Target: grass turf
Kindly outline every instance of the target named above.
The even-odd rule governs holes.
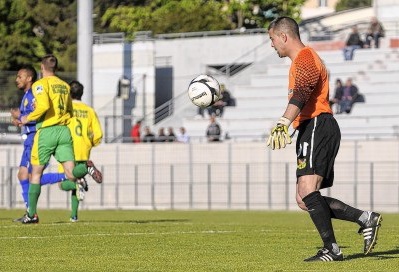
[[[399,214],[383,214],[382,228],[380,229],[378,243],[373,253],[367,256],[363,256],[363,237],[357,234],[358,226],[353,223],[334,221],[336,236],[345,256],[345,262],[323,263],[306,263],[302,260],[315,254],[322,242],[308,215],[303,212],[227,211],[123,211],[119,210],[95,211],[80,211],[78,223],[69,223],[69,212],[65,210],[40,210],[40,223],[36,225],[23,225],[19,223],[13,223],[12,219],[21,216],[22,210],[0,210],[0,226],[1,232],[0,271],[196,271],[370,271],[399,271]]]

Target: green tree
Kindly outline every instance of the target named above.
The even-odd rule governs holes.
[[[60,59],[60,71],[76,71],[76,43],[77,39],[76,34],[76,0],[0,0],[0,34],[2,38],[0,46],[0,70],[17,70],[20,65],[27,63],[36,64],[42,56],[48,53],[52,53]]]
[[[336,5],[336,11],[340,11],[345,10],[356,8],[365,7],[370,7],[372,4],[372,0],[340,0]]]
[[[279,16],[289,16],[293,18],[298,21],[300,20],[300,7],[304,4],[305,0],[252,0],[242,1],[236,0],[229,3],[228,7],[229,11],[232,17],[232,20],[236,28],[246,27],[247,28],[262,28],[267,27],[272,20]]]
[[[0,97],[0,108],[5,108],[18,106],[22,93],[16,90],[15,83],[15,73],[22,64],[32,64],[38,69],[40,60],[45,54],[52,53],[59,59],[59,71],[76,72],[77,44],[77,28],[76,24],[77,12],[76,0],[0,0],[0,34],[2,38],[0,40],[0,71],[12,71],[10,72],[2,72],[0,76],[0,84],[1,88]]]
[[[231,29],[232,26],[227,13],[222,10],[222,4],[215,1],[187,0],[183,0],[181,1],[169,1],[168,3],[157,9],[152,14],[152,29],[154,33],[192,32],[193,31],[210,31]]]
[[[227,13],[222,10],[222,4],[216,1],[190,0],[171,0],[169,1],[153,1],[151,5],[141,6],[121,6],[107,9],[102,17],[102,26],[108,28],[113,31],[121,31],[126,33],[131,37],[136,31],[151,31],[155,34],[164,33],[173,33],[197,31],[205,31],[231,29],[231,23]]]
[[[101,28],[113,31],[124,32],[131,36],[138,31],[151,31],[155,34],[162,33],[170,33],[234,29],[243,27],[250,28],[261,28],[265,27],[277,16],[290,16],[299,21],[300,17],[300,8],[303,4],[305,0],[243,0],[220,1],[212,0],[207,1],[203,0],[156,0],[154,1],[135,1],[140,3],[136,5],[115,5],[105,10],[101,18]],[[97,7],[100,10],[105,7],[103,3]]]
[[[108,28],[102,22],[102,16],[107,10],[112,8],[116,8],[119,6],[132,6],[136,7],[150,5],[150,4],[155,1],[149,0],[93,0],[93,14],[94,12],[93,25],[94,31],[98,33],[103,33],[110,32]]]

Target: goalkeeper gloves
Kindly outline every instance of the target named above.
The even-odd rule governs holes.
[[[269,137],[267,142],[267,146],[271,146],[269,147],[274,150],[275,149],[285,148],[286,144],[291,144],[292,142],[291,138],[288,132],[288,128],[291,123],[292,122],[288,119],[289,118],[281,117],[274,128],[272,129]]]

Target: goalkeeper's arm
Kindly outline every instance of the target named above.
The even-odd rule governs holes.
[[[290,103],[289,103],[287,107],[285,113],[284,111],[283,117],[284,117],[290,120],[291,123],[299,114],[301,110],[297,105]]]

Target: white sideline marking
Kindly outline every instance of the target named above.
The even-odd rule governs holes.
[[[101,233],[79,234],[67,235],[45,236],[24,236],[4,237],[0,237],[0,240],[24,239],[49,239],[55,238],[78,237],[82,237],[105,236],[129,236],[160,235],[164,235],[197,234],[216,234],[233,233],[237,233],[237,231],[227,231],[211,230],[207,230],[205,231],[188,231],[166,232],[150,232],[128,233]]]

